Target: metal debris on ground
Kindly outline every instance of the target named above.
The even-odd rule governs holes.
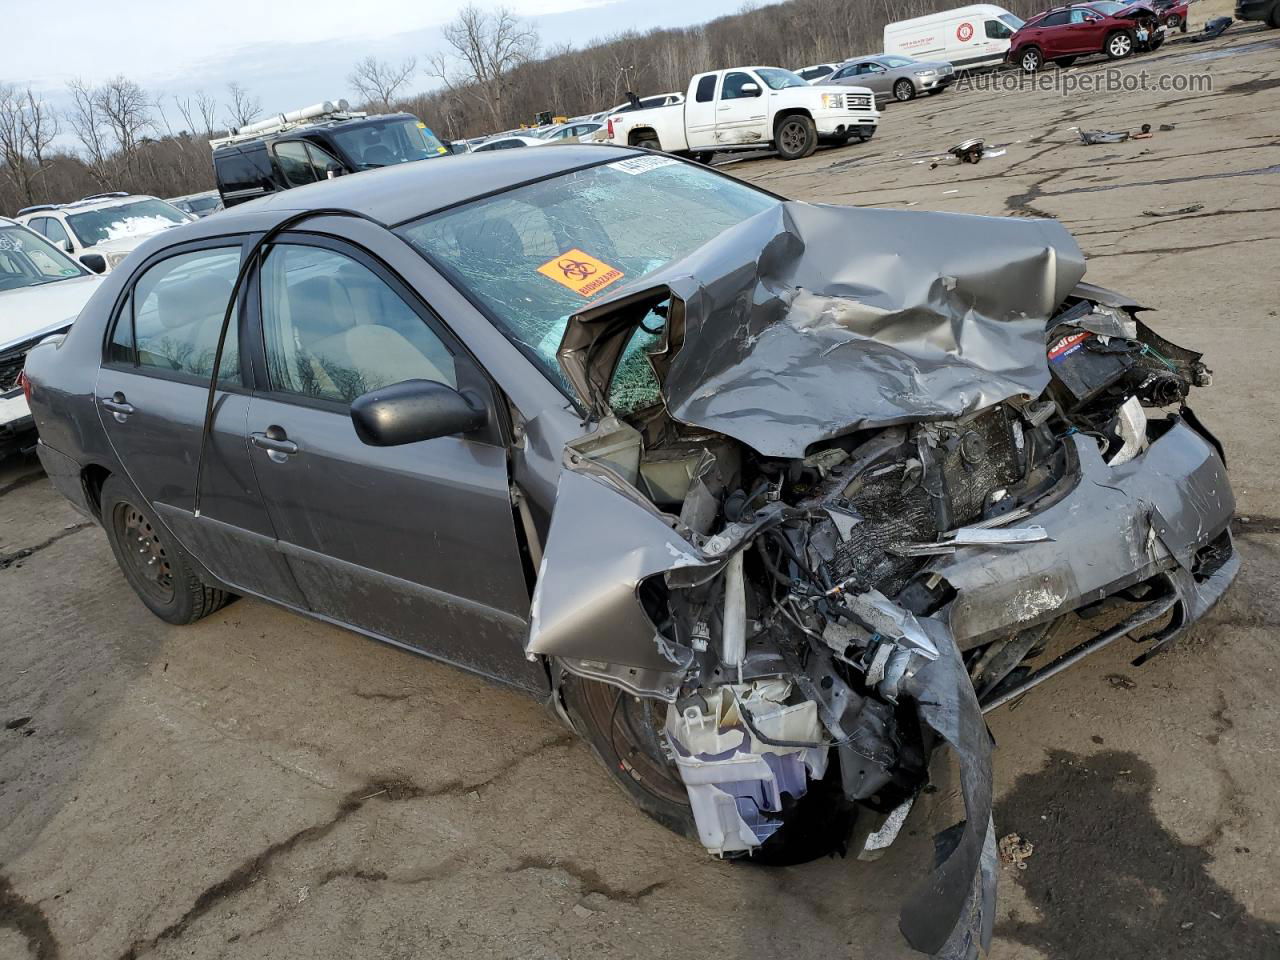
[[[1196,213],[1203,209],[1204,205],[1200,203],[1196,203],[1187,206],[1172,210],[1146,210],[1142,211],[1142,216],[1149,217],[1165,217],[1182,215]]]
[[[1127,131],[1114,131],[1080,130],[1079,135],[1082,142],[1087,145],[1092,145],[1104,143],[1117,143],[1127,141],[1131,134]]]
[[[1005,836],[998,841],[998,851],[1001,862],[1011,865],[1022,871],[1027,869],[1027,861],[1032,855],[1034,851],[1034,846],[1031,841],[1021,838],[1017,833],[1012,833]]]
[[[980,138],[972,138],[965,140],[949,149],[948,153],[957,158],[960,162],[977,164],[983,158],[984,148],[984,141]]]
[[[1196,43],[1218,38],[1234,23],[1232,16],[1224,16],[1211,19],[1205,25],[1202,33],[1187,38],[1187,42]]]

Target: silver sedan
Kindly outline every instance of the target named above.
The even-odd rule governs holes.
[[[881,55],[847,61],[823,83],[828,84],[863,86],[871,89],[879,102],[891,97],[901,102],[911,101],[920,93],[940,93],[954,81],[954,69],[951,63],[943,61],[919,61],[901,55]]]

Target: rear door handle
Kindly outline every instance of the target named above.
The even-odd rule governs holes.
[[[288,440],[286,431],[277,425],[272,425],[264,432],[255,432],[250,435],[251,444],[266,451],[270,459],[275,462],[284,462],[289,456],[297,453],[299,448],[295,442]]]
[[[117,390],[110,398],[102,398],[100,402],[103,408],[111,412],[116,420],[122,423],[126,421],[129,415],[135,413],[135,408],[127,402],[125,395]]]

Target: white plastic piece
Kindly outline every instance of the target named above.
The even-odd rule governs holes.
[[[727,666],[739,668],[739,679],[741,678],[740,669],[745,657],[746,633],[746,602],[743,569],[743,551],[739,550],[730,557],[725,569],[725,592],[721,659]]]
[[[1108,462],[1110,466],[1117,466],[1129,462],[1141,452],[1145,444],[1147,419],[1141,403],[1137,397],[1133,395],[1120,406],[1117,415],[1117,431],[1123,442],[1121,449]]]
[[[1051,539],[1043,526],[1031,525],[1026,527],[1012,528],[982,528],[969,526],[958,528],[953,533],[951,542],[955,545],[994,545],[1039,542]]]
[[[868,835],[861,851],[856,855],[859,861],[872,861],[878,859],[897,838],[913,805],[914,796],[904,801],[890,812],[880,828]]]

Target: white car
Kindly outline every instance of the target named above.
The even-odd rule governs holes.
[[[800,77],[810,84],[815,84],[823,82],[828,78],[839,68],[840,64],[836,63],[822,63],[800,68],[794,71]]]
[[[547,145],[548,141],[534,136],[520,135],[498,136],[472,148],[472,152],[481,152],[533,146],[540,146]]]
[[[694,75],[681,104],[631,111],[607,117],[604,141],[688,155],[703,161],[716,151],[773,148],[784,161],[810,156],[821,142],[835,144],[872,139],[878,127],[879,115],[872,92],[864,87],[809,85],[799,75],[779,67],[749,66]]]
[[[146,238],[156,233],[198,219],[165,201],[151,196],[111,193],[95,195],[67,204],[47,204],[24,208],[15,218],[97,273],[104,273],[113,269]]]
[[[31,442],[34,425],[19,378],[29,349],[46,337],[68,329],[86,302],[103,280],[68,257],[45,239],[15,221],[0,216],[0,458],[19,449]]]

